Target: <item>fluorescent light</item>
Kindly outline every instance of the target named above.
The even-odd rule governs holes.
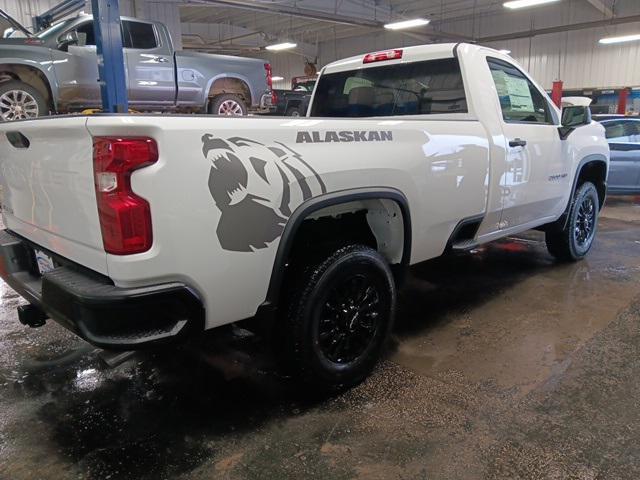
[[[510,9],[517,9],[535,6],[551,3],[559,1],[560,0],[514,0],[503,3],[503,6]]]
[[[503,54],[508,55],[511,53],[511,50],[505,49],[500,49],[499,52]]]
[[[398,30],[417,27],[427,25],[431,20],[420,18],[416,18],[418,19],[414,19],[403,21],[386,24],[385,23],[384,28],[391,30]]]
[[[280,76],[272,76],[272,81],[277,81],[284,80],[284,77]]]
[[[614,37],[609,37],[600,39],[598,43],[605,44],[611,44],[628,42],[640,40],[640,34],[633,34],[631,35],[622,36]]]
[[[287,42],[276,44],[265,46],[266,50],[277,51],[294,48],[298,45],[296,43]]]

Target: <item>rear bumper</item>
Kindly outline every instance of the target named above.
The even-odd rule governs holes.
[[[204,324],[204,308],[196,294],[184,284],[177,282],[134,288],[118,288],[106,277],[51,254],[56,262],[56,269],[42,275],[38,274],[33,255],[33,247],[29,242],[5,229],[0,234],[0,275],[9,285],[34,306],[42,310],[45,314],[92,344],[103,348],[132,350],[171,341],[178,340],[194,329],[202,329]]]
[[[266,93],[261,96],[261,98],[259,104],[259,109],[262,110],[267,110],[267,111],[272,109],[275,107],[272,103],[272,97],[271,93]]]

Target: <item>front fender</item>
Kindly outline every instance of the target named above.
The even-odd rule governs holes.
[[[50,50],[41,48],[22,46],[13,46],[9,47],[0,47],[0,69],[3,67],[14,65],[32,68],[41,72],[46,79],[51,92],[54,108],[57,109],[58,89],[58,83],[55,73],[55,69]]]

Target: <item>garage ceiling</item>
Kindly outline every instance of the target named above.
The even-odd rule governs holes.
[[[243,45],[251,44],[254,48],[279,40],[292,40],[312,45],[325,41],[355,37],[382,30],[385,23],[422,16],[431,20],[430,26],[417,30],[402,31],[403,35],[428,42],[474,40],[470,34],[462,35],[446,30],[454,22],[469,20],[478,21],[504,12],[503,0],[297,0],[188,0],[180,8],[182,24],[201,24],[229,26],[237,28],[228,35],[217,35],[215,39],[200,35],[185,36],[185,48],[241,50]],[[563,0],[557,5],[568,6],[574,9],[583,9],[590,14],[589,20],[605,22],[613,18],[619,6],[629,0]],[[545,28],[538,24],[535,28]]]

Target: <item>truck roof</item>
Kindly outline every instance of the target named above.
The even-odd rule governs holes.
[[[453,56],[453,51],[457,43],[442,43],[440,44],[434,44],[414,46],[402,47],[378,50],[382,52],[397,50],[402,50],[402,58],[398,60],[389,60],[384,62],[384,64],[404,63],[408,62],[426,60],[433,58],[439,58]],[[378,53],[377,52],[367,52],[330,63],[324,67],[323,73],[332,73],[370,67],[381,66],[377,63],[363,64],[364,56],[370,53]]]
[[[402,47],[386,49],[372,52],[367,52],[330,63],[323,68],[322,73],[332,73],[379,66],[382,64],[375,62],[364,64],[363,60],[366,55],[381,52],[390,52],[396,50],[402,50],[402,58],[395,60],[385,60],[384,63],[386,65],[428,60],[432,59],[445,58],[454,56],[454,51],[458,45],[464,45],[466,49],[492,49],[479,45],[455,43],[441,43],[437,44],[432,44]],[[496,50],[497,57],[504,55]]]

